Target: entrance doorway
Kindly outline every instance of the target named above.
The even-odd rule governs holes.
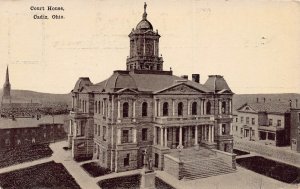
[[[156,153],[155,153],[154,166],[154,167],[158,168],[159,159],[159,155]]]

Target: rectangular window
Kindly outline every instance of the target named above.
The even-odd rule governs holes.
[[[238,122],[238,118],[236,118],[236,122]]]
[[[106,134],[107,130],[106,132],[106,126],[103,126],[103,141],[106,141]]]
[[[100,133],[101,129],[101,127],[102,126],[98,125],[98,136],[100,136],[100,135],[101,131]]]
[[[268,133],[268,140],[275,140],[275,133]]]
[[[269,126],[272,126],[273,124],[273,120],[271,119],[269,119]]]
[[[281,126],[281,120],[277,120],[277,126]]]
[[[246,124],[249,124],[249,117],[246,117]]]
[[[129,166],[130,153],[129,155],[128,153],[124,159],[124,166]]]
[[[252,125],[255,125],[255,118],[252,118]]]
[[[129,143],[129,130],[122,130],[122,143]]]
[[[252,130],[252,136],[255,136],[255,130]]]
[[[236,131],[238,131],[238,126],[236,126]]]
[[[300,113],[298,113],[298,122],[300,122]]]
[[[243,123],[244,119],[244,117],[241,117],[241,123]]]
[[[240,132],[241,130],[241,134],[243,134],[243,128],[241,128]]]
[[[96,137],[97,133],[97,124],[94,124],[94,134]]]
[[[222,135],[225,135],[226,133],[226,124],[222,124]]]
[[[148,136],[147,138],[148,132],[147,133],[148,129],[147,128],[143,128],[142,131],[142,139],[143,141],[147,141],[147,140]]]

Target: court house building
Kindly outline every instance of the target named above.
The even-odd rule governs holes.
[[[152,24],[147,20],[146,3],[142,19],[130,33],[129,38],[130,53],[126,61],[126,70],[115,70],[111,76],[105,80],[98,83],[92,83],[88,77],[80,77],[72,91],[72,110],[70,114],[70,120],[68,140],[72,151],[73,159],[91,157],[102,166],[116,172],[137,169],[143,167],[144,157],[143,153],[146,149],[149,156],[149,162],[154,168],[167,171],[180,179],[195,168],[204,169],[203,171],[224,172],[235,169],[235,157],[232,153],[233,148],[232,125],[232,99],[233,93],[223,77],[219,75],[210,75],[205,83],[200,84],[200,74],[192,74],[191,80],[185,75],[181,77],[175,76],[171,70],[165,71],[163,59],[159,52],[159,42],[160,36],[158,30],[154,31]],[[202,167],[203,165],[214,166],[214,168]]]

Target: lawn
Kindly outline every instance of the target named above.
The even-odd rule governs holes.
[[[286,183],[292,183],[296,184],[300,183],[300,168],[272,160],[264,158],[265,157],[256,156],[252,156],[254,157],[242,158],[236,160],[239,165],[255,172],[272,178]]]
[[[80,189],[79,185],[78,185],[74,179],[68,172],[62,164],[51,161],[52,162],[45,163],[22,169],[11,172],[0,174],[0,188],[6,189],[7,188],[13,189],[44,188],[51,188],[62,189],[60,188],[69,189]]]
[[[84,170],[89,173],[92,177],[96,177],[111,173],[112,172],[108,169],[102,167],[98,164],[95,162],[91,162],[89,163],[88,163],[81,165]]]
[[[141,176],[142,175],[139,174],[135,175],[120,177],[103,180],[98,182],[98,185],[103,189],[138,189],[140,188],[140,184]],[[156,177],[155,178],[155,188],[158,189],[175,189],[160,179]]]
[[[10,149],[11,150],[2,151],[0,155],[0,168],[1,168],[21,163],[35,160],[51,156],[53,152],[49,147],[49,144],[38,144],[36,145],[18,148]]]

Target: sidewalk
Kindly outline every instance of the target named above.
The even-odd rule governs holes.
[[[0,174],[13,171],[20,169],[21,169],[32,166],[48,162],[52,161],[52,157],[48,157],[48,158],[39,159],[34,161],[28,162],[26,162],[10,166],[6,167],[0,169]]]

